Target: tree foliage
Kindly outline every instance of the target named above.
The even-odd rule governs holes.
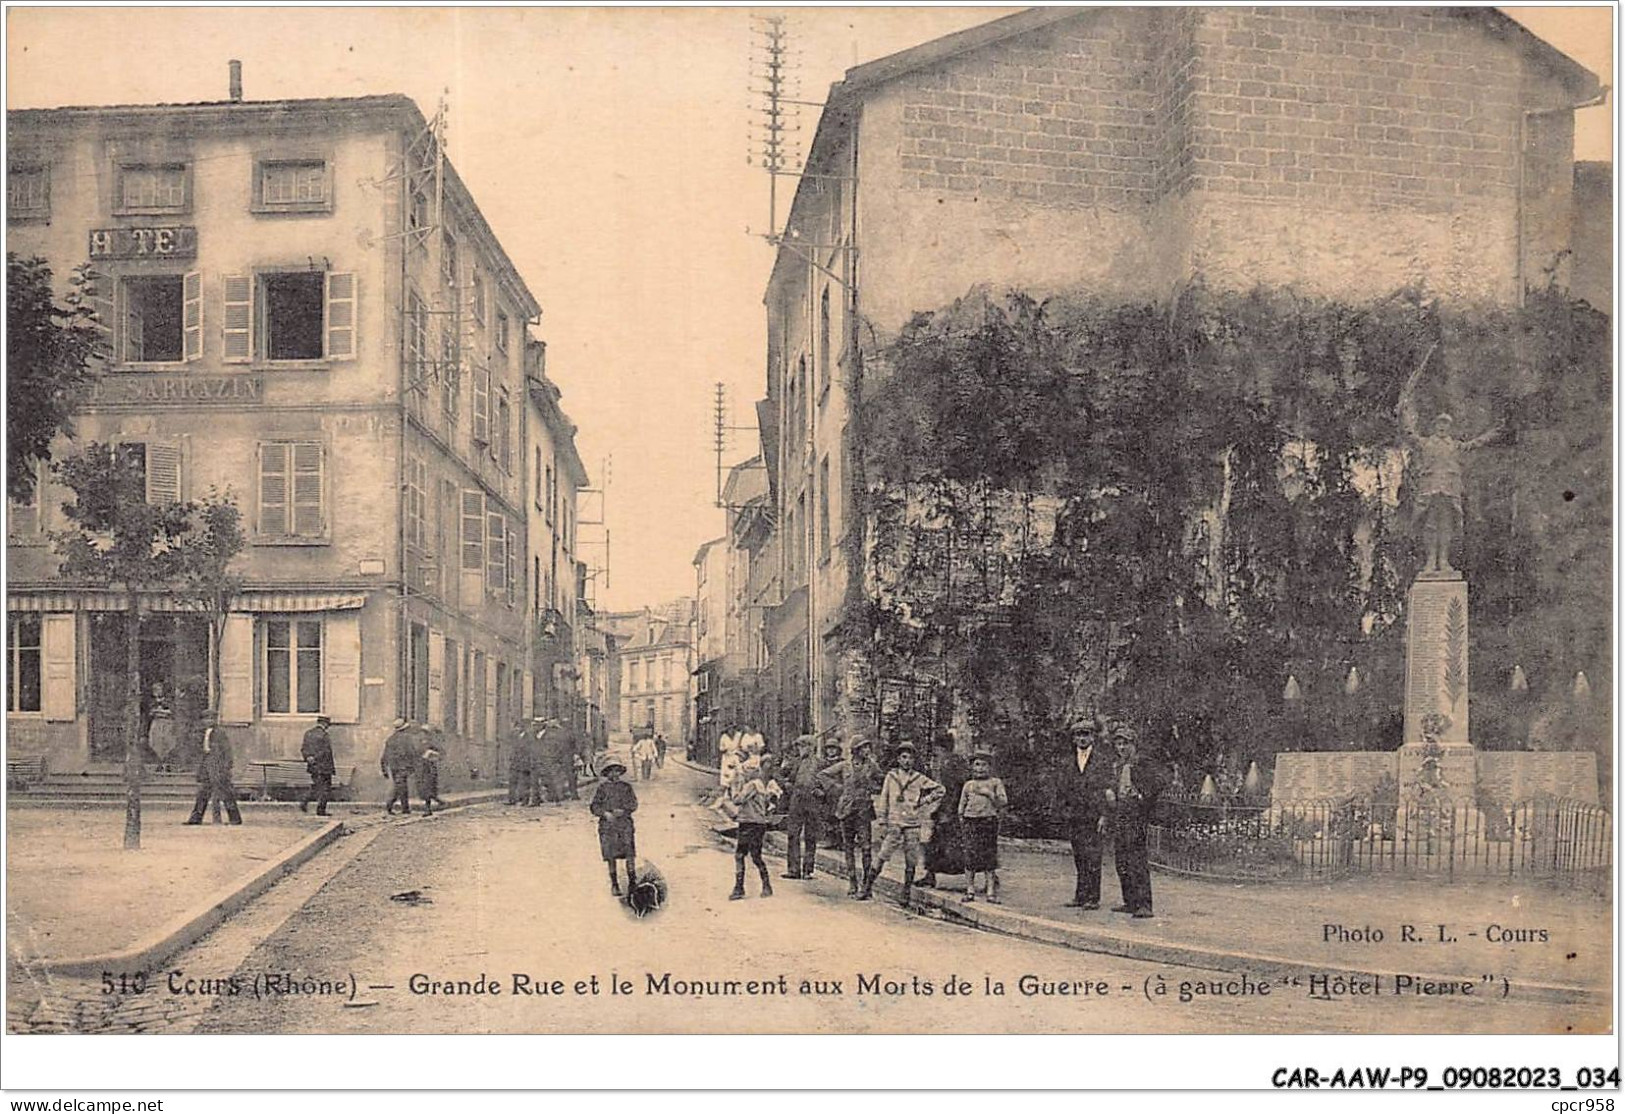
[[[1609,673],[1610,351],[1607,319],[1554,291],[1532,292],[1526,308],[1444,307],[1416,288],[1361,306],[1284,292],[1217,293],[1194,283],[1168,305],[1122,305],[1089,298],[994,297],[979,289],[942,311],[919,315],[871,359],[860,409],[870,588],[857,635],[881,674],[944,677],[1011,772],[1027,764],[1036,776],[1012,779],[1018,810],[1047,811],[1041,767],[1064,749],[1059,728],[1089,707],[1134,715],[1173,758],[1197,770],[1289,749],[1389,749],[1401,741],[1404,591],[1418,568],[1396,405],[1403,381],[1429,355],[1418,403],[1424,415],[1448,408],[1466,436],[1500,424],[1505,434],[1468,463],[1467,542],[1457,553],[1473,587],[1473,733],[1480,746],[1543,745],[1541,707],[1561,701],[1578,668],[1594,679]],[[936,519],[956,538],[984,533],[988,494],[1055,501],[1053,534],[1022,542],[1013,596],[990,611],[985,600],[909,588],[934,583],[927,568],[887,567],[887,556],[924,551],[897,507],[930,495]],[[1529,695],[1506,696],[1515,663],[1532,678]],[[1287,677],[1296,677],[1306,699],[1282,703]],[[989,545],[959,545],[960,560],[976,562]]]
[[[34,496],[36,464],[49,459],[51,442],[57,435],[73,435],[72,414],[82,394],[96,376],[105,345],[87,294],[91,278],[87,265],[74,270],[66,297],[58,303],[50,267],[39,257],[23,258],[8,252],[7,301],[7,495],[24,503]]]

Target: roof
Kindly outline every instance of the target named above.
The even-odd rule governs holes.
[[[559,403],[562,396],[562,390],[543,373],[532,372],[527,376],[528,397],[554,438],[556,455],[562,458],[570,473],[571,480],[578,490],[587,487],[590,480],[575,443],[576,426],[562,409]]]
[[[1031,8],[917,45],[848,69],[843,80],[832,84],[809,147],[804,172],[797,185],[785,226],[790,229],[812,177],[828,160],[857,107],[869,92],[895,79],[991,45],[1071,19],[1100,13],[1104,6],[1069,6]],[[1595,74],[1501,11],[1487,7],[1444,8],[1455,16],[1477,23],[1489,33],[1510,43],[1529,59],[1550,71],[1578,101],[1598,97],[1604,88]],[[778,283],[781,268],[796,255],[780,247],[768,284],[769,291]]]
[[[403,94],[380,94],[367,96],[265,100],[240,100],[13,109],[7,111],[8,132],[32,127],[71,126],[99,121],[137,125],[150,120],[180,116],[202,123],[239,122],[245,125],[262,126],[291,123],[294,118],[318,116],[327,124],[336,116],[396,118],[393,122],[415,129],[427,128],[428,122],[413,99]],[[507,283],[529,318],[537,317],[542,309],[490,227],[450,159],[445,160],[447,194],[464,231],[472,231],[496,263],[497,276]]]
[[[704,560],[708,551],[712,548],[727,541],[727,537],[719,537],[705,542],[699,546],[691,563],[697,566]]]

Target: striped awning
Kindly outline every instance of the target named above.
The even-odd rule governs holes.
[[[229,610],[234,612],[281,613],[318,612],[360,609],[366,604],[365,593],[339,593],[248,591],[233,598]],[[8,610],[37,612],[108,611],[121,612],[128,609],[123,594],[87,590],[54,592],[29,592],[7,595],[6,602]],[[200,612],[206,610],[195,600],[156,595],[145,602],[147,610],[154,613]]]

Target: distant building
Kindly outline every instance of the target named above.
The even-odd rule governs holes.
[[[655,730],[677,745],[686,745],[692,721],[691,677],[694,667],[694,600],[685,597],[658,608],[645,608],[637,611],[608,613],[600,617],[599,627],[615,636],[615,654],[620,680],[619,719],[611,728],[622,733]]]
[[[728,554],[727,539],[723,537],[702,543],[692,561],[696,574],[695,617],[695,662],[693,671],[692,704],[694,717],[690,735],[701,743],[694,752],[701,759],[713,757],[713,749],[706,744],[722,726],[718,722],[724,706],[723,695],[729,679],[727,655]]]
[[[183,739],[194,739],[211,691],[209,658],[219,656],[221,718],[236,727],[240,759],[294,756],[317,712],[331,716],[337,761],[368,776],[397,715],[443,725],[449,734],[448,778],[498,769],[497,732],[526,709],[529,644],[526,381],[526,327],[541,311],[413,101],[399,95],[346,98],[38,109],[8,112],[8,250],[49,260],[60,283],[87,259],[98,273],[99,310],[111,345],[111,365],[77,419],[77,442],[117,443],[155,503],[221,489],[236,493],[249,542],[237,565],[246,581],[216,646],[206,624],[157,598],[141,632],[141,684],[170,686]],[[116,594],[61,580],[46,534],[63,528],[63,489],[47,477],[35,502],[10,514],[7,642],[12,656],[7,724],[11,755],[45,754],[57,771],[119,760],[124,753],[124,605]]]

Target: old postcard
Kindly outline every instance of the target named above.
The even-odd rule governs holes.
[[[9,8],[7,59],[6,1031],[34,1034],[1609,1034],[1614,1017],[1612,9],[1308,5],[1288,7],[799,8]],[[1460,1060],[1386,1086],[1617,1088],[1617,1062]],[[1317,1087],[1315,1068],[1256,1083]]]

